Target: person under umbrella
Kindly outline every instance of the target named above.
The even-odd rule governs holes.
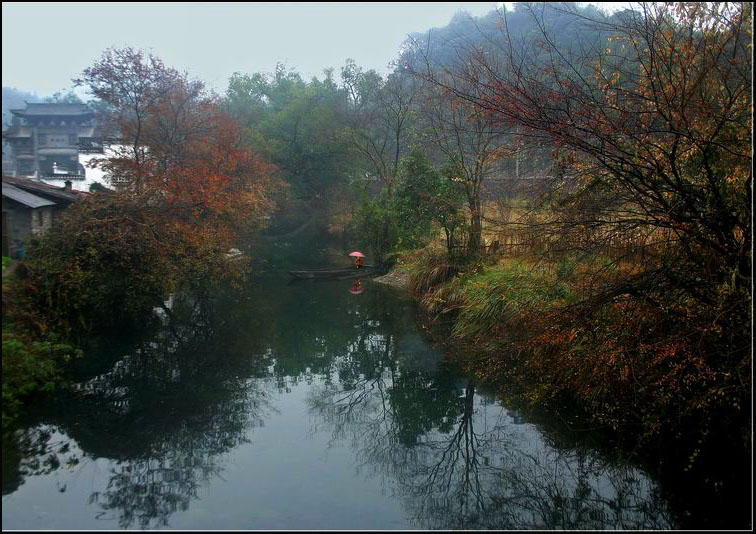
[[[350,257],[354,257],[355,259],[355,265],[356,269],[360,269],[362,265],[362,260],[365,256],[364,254],[358,251],[354,251],[349,254]]]

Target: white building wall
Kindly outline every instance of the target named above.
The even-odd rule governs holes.
[[[90,167],[90,164],[95,161],[105,159],[112,156],[114,153],[112,149],[106,148],[103,154],[79,154],[79,163],[83,165],[85,170],[85,180],[72,180],[72,190],[89,192],[91,184],[98,183],[112,189],[112,185],[108,182],[102,169]],[[63,176],[59,179],[52,179],[46,178],[42,180],[45,183],[60,187],[64,186],[65,182],[68,178]]]

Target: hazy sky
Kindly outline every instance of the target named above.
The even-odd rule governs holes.
[[[24,3],[2,2],[2,84],[46,95],[70,86],[70,78],[94,62],[106,47],[127,45],[149,49],[169,66],[188,71],[220,91],[226,88],[228,77],[235,71],[248,73],[273,71],[277,62],[283,62],[307,76],[321,75],[324,68],[331,66],[338,70],[348,56],[363,66],[382,70],[393,59],[407,34],[447,24],[456,11],[464,9],[474,15],[482,15],[495,8],[497,3],[410,3],[388,4],[310,3],[241,4],[237,3]]]
[[[98,59],[104,49],[111,46],[129,46],[148,49],[171,67],[187,71],[219,91],[225,90],[229,76],[234,72],[272,72],[277,62],[282,62],[308,77],[321,76],[324,68],[333,66],[337,72],[348,56],[364,67],[384,71],[408,34],[446,25],[457,11],[464,10],[475,16],[484,15],[498,5],[494,2],[397,3],[50,3],[2,2],[2,85],[46,95],[71,87],[70,79]]]

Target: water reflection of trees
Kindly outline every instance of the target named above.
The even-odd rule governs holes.
[[[415,522],[424,528],[481,529],[626,529],[672,528],[673,523],[661,500],[657,498],[653,484],[638,471],[628,466],[615,464],[585,451],[552,449],[541,442],[532,430],[525,442],[509,423],[499,423],[488,429],[475,429],[483,422],[472,413],[474,386],[466,391],[467,404],[454,432],[446,435],[435,434],[422,444],[424,449],[411,475],[397,481],[398,492],[406,497],[408,509]],[[487,411],[497,411],[496,406],[489,406]]]
[[[296,291],[280,291],[280,284],[261,281],[246,291],[217,295],[214,300],[176,298],[157,312],[164,326],[146,338],[121,346],[108,341],[99,344],[112,353],[92,355],[90,361],[78,363],[76,387],[42,409],[38,424],[31,424],[4,445],[3,493],[15,491],[26,477],[51,473],[66,463],[66,446],[79,452],[74,460],[87,464],[100,457],[110,461],[107,485],[93,492],[89,501],[100,509],[98,519],[117,520],[120,527],[156,528],[168,526],[171,514],[188,508],[200,488],[222,472],[225,453],[247,441],[251,428],[261,424],[270,410],[269,397],[276,387],[283,388],[300,380],[329,382],[331,375],[359,377],[386,366],[386,355],[394,353],[391,344],[407,318],[403,307],[367,293],[359,303],[345,302],[340,286],[302,287]],[[340,359],[340,355],[353,351],[372,354],[364,361]],[[379,344],[387,338],[389,348]]]
[[[357,451],[358,467],[382,476],[388,485],[406,501],[407,508],[417,527],[439,529],[501,528],[512,529],[551,528],[668,528],[674,524],[652,484],[640,471],[579,448],[552,448],[536,431],[515,423],[520,419],[495,404],[483,404],[474,384],[458,380],[454,373],[438,369],[438,354],[428,368],[417,368],[416,362],[429,356],[421,353],[425,344],[408,341],[400,309],[383,306],[379,299],[353,311],[364,314],[364,320],[354,321],[355,331],[339,342],[339,331],[331,336],[321,322],[339,325],[339,307],[325,307],[319,320],[301,328],[299,339],[289,338],[290,343],[312,342],[308,350],[321,350],[321,369],[327,380],[313,388],[309,401],[318,418],[314,430],[327,425],[333,440],[349,440]],[[294,373],[295,357],[284,362],[287,376]],[[299,313],[307,317],[308,303],[298,305]]]
[[[26,477],[53,473],[62,467],[75,468],[80,462],[82,458],[82,452],[68,438],[59,434],[56,427],[44,424],[30,428],[4,434],[2,440],[2,491],[3,495],[14,492],[23,482]],[[59,487],[59,490],[65,491],[65,487]]]
[[[91,494],[89,502],[100,507],[97,519],[116,519],[120,527],[156,528],[169,526],[169,517],[178,510],[187,510],[200,488],[222,472],[225,453],[245,442],[251,428],[260,424],[270,409],[266,381],[256,379],[267,374],[265,363],[252,356],[257,347],[238,352],[229,349],[217,335],[223,328],[223,320],[204,302],[191,300],[175,302],[164,329],[156,336],[141,342],[109,370],[77,384],[74,390],[57,399],[44,416],[45,425],[37,425],[18,433],[11,448],[19,453],[20,477],[51,472],[50,465],[59,466],[63,459],[49,460],[63,455],[58,443],[62,438],[81,450],[81,460],[93,462],[97,457],[110,459],[109,478],[106,486]]]
[[[395,494],[403,498],[408,514],[418,529],[626,529],[673,528],[674,522],[657,493],[656,486],[637,469],[578,448],[559,449],[548,446],[536,430],[528,425],[518,425],[505,409],[477,395],[475,383],[462,384],[443,374],[401,369],[396,366],[370,377],[363,376],[357,381],[338,382],[314,392],[310,400],[311,408],[330,429],[334,440],[350,439],[356,450],[359,468],[368,468],[382,477]]]
[[[351,280],[332,283],[311,283],[307,281],[289,286],[285,292],[274,291],[263,285],[253,300],[264,304],[265,308],[254,312],[270,324],[270,317],[276,317],[275,324],[270,325],[265,340],[274,365],[272,373],[282,381],[294,383],[316,377],[328,381],[336,372],[344,380],[364,374],[371,375],[377,369],[387,365],[385,343],[391,344],[406,331],[412,319],[409,303],[387,297],[380,287],[370,286],[357,299],[348,293]],[[348,353],[358,353],[366,358],[343,358]]]

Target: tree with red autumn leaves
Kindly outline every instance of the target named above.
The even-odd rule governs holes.
[[[158,59],[139,50],[126,48],[106,50],[99,61],[85,70],[76,83],[87,86],[93,95],[105,104],[102,121],[117,132],[122,144],[114,148],[115,154],[100,164],[118,186],[119,194],[127,195],[136,203],[145,207],[159,207],[161,215],[168,218],[171,224],[185,224],[188,232],[197,232],[197,226],[212,227],[212,234],[225,236],[228,245],[239,232],[260,225],[264,217],[272,208],[273,166],[242,146],[240,126],[221,109],[217,98],[208,94],[203,84],[165,65]]]
[[[139,322],[170,293],[187,287],[196,291],[232,272],[242,272],[247,261],[230,262],[225,254],[262,225],[273,208],[274,167],[241,145],[239,125],[220,109],[217,99],[206,91],[202,83],[165,66],[159,59],[132,48],[106,50],[99,61],[85,71],[76,83],[87,86],[100,101],[100,124],[121,138],[120,145],[112,147],[114,154],[100,162],[116,187],[115,193],[92,193],[67,209],[58,223],[31,249],[26,294],[31,300],[23,309],[36,310],[29,314],[67,334],[86,334],[91,326],[118,325],[128,320]]]

